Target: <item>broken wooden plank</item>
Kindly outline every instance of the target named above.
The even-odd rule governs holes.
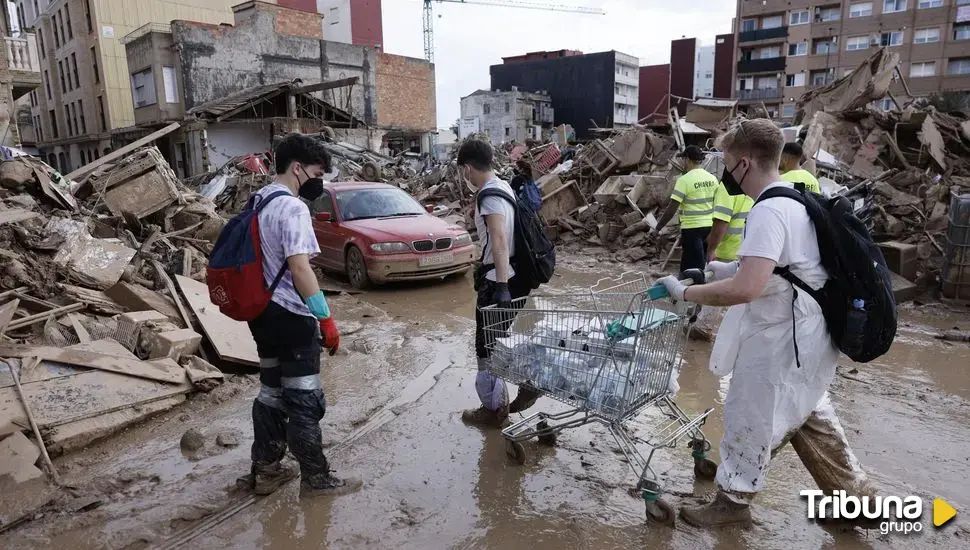
[[[85,305],[79,303],[61,307],[52,310],[46,311],[18,319],[12,322],[7,326],[7,330],[13,331],[40,322],[44,322],[52,315],[57,316],[84,309]]]
[[[89,174],[99,167],[103,165],[124,157],[130,153],[172,132],[181,126],[179,122],[175,122],[130,144],[120,148],[105,156],[81,167],[65,176],[68,180],[76,180],[82,176]]]
[[[16,298],[0,307],[0,335],[2,335],[6,329],[9,322],[12,320],[13,316],[17,309],[19,304],[19,299]]]
[[[18,396],[21,400],[21,404],[27,417],[31,429],[37,441],[48,469],[48,471],[55,484],[60,485],[60,477],[50,457],[44,442],[38,425],[32,410],[30,402],[25,394],[18,375],[15,370],[11,370],[11,374],[13,378]],[[28,361],[34,366],[41,361],[39,358],[30,358]]]
[[[13,209],[0,210],[0,225],[4,225],[10,223],[14,223],[31,219],[39,216],[38,213],[28,210],[20,208],[11,208]]]
[[[59,288],[64,291],[65,296],[74,301],[85,304],[89,310],[109,315],[124,313],[126,308],[115,302],[103,292],[67,284],[60,284]]]
[[[183,276],[176,276],[175,281],[199,322],[206,336],[221,359],[252,366],[258,366],[259,360],[255,343],[246,323],[234,320],[221,313],[218,307],[211,303],[209,296],[208,287],[204,284]]]
[[[91,337],[87,330],[83,326],[80,318],[77,314],[71,313],[67,317],[78,338],[80,343],[87,343],[92,341]]]
[[[185,328],[192,328],[193,326],[189,315],[176,289],[175,285],[161,263],[157,260],[153,260],[153,265],[159,277],[165,285],[172,299],[175,303],[182,321],[185,323]]]
[[[146,363],[139,360],[126,359],[101,353],[43,346],[0,344],[0,357],[37,357],[46,361],[53,361],[70,365],[84,367],[173,384],[179,384],[185,380],[184,371],[172,368],[168,369]]]
[[[92,370],[51,361],[42,361],[34,368],[20,371],[20,376],[22,383],[32,383],[60,377],[71,376],[92,372]],[[96,352],[125,359],[134,360],[138,359],[134,354],[117,341],[109,338],[70,346],[66,349]],[[17,359],[0,360],[0,388],[10,387],[14,386],[11,370],[20,367],[21,361]]]
[[[18,293],[29,291],[29,287],[25,286],[17,288],[1,292],[0,293],[0,300],[7,298],[14,295]]]

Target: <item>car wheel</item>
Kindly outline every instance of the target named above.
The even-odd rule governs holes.
[[[353,288],[360,290],[368,288],[371,284],[367,271],[366,263],[360,249],[355,246],[351,246],[347,252],[346,265],[346,274],[350,283]]]

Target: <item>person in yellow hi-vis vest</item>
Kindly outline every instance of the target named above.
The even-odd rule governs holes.
[[[807,190],[821,195],[821,188],[819,182],[812,173],[807,170],[799,168],[803,158],[803,149],[801,145],[795,142],[785,143],[782,153],[779,169],[783,181],[794,183],[797,189],[800,183]]]
[[[682,256],[680,266],[681,271],[693,268],[701,269],[705,267],[707,255],[707,239],[710,233],[713,219],[714,203],[714,196],[719,184],[717,178],[699,166],[706,156],[698,146],[689,146],[677,156],[685,159],[684,175],[677,180],[669,202],[654,232],[659,232],[679,210],[680,219]]]
[[[741,244],[746,220],[748,213],[754,204],[754,200],[746,195],[731,196],[728,192],[722,183],[717,189],[715,196],[712,229],[707,242],[707,262],[716,260],[726,262],[738,260],[737,253]]]

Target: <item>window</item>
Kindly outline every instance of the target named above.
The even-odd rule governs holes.
[[[64,152],[58,153],[60,171],[63,173],[69,172],[66,161]]]
[[[923,9],[934,8],[943,6],[943,0],[918,0],[918,9]]]
[[[506,138],[507,137],[511,136],[511,128],[509,127],[504,128]]]
[[[44,140],[43,128],[40,115],[34,115],[34,121],[37,132],[38,141],[43,142]]]
[[[881,34],[880,41],[881,46],[900,46],[903,42],[903,31],[894,31],[892,32],[885,32]]]
[[[883,13],[893,13],[905,11],[907,7],[907,0],[884,0]]]
[[[806,8],[805,10],[797,10],[790,12],[789,17],[789,25],[791,26],[805,24],[809,23],[809,12]]]
[[[805,85],[805,73],[796,73],[794,74],[790,74],[786,76],[786,87],[800,87]]]
[[[832,39],[824,39],[826,40],[817,41],[815,44],[815,55],[827,55],[833,53],[837,53],[838,49],[837,43]]]
[[[930,28],[928,29],[919,29],[914,32],[914,44],[933,43],[940,41],[940,28]]]
[[[90,0],[84,0],[84,4],[85,14],[88,32],[89,33],[93,32],[93,28],[91,12]]]
[[[787,103],[782,105],[781,112],[781,118],[785,119],[794,118],[796,109],[796,105],[793,103]]]
[[[769,47],[764,47],[758,50],[755,50],[753,57],[755,59],[769,59],[776,58],[781,56],[781,51],[780,46],[771,46]]]
[[[96,52],[95,46],[91,46],[90,50],[93,66],[93,70],[94,80],[95,84],[100,83],[100,78],[98,62],[98,58]]]
[[[69,5],[67,2],[64,7],[65,13],[65,24],[67,28],[67,32],[68,40],[73,39],[73,34],[71,17],[69,9]]]
[[[51,123],[51,127],[52,135],[54,139],[58,139],[59,137],[58,124],[57,126],[56,113],[52,108],[49,112],[49,116]]]
[[[42,59],[46,59],[46,54],[42,29],[38,28],[37,33],[38,45],[40,50],[40,54]]]
[[[72,119],[75,134],[80,134],[80,128],[78,122],[77,103],[70,103],[71,107]]]
[[[834,80],[834,71],[830,69],[826,70],[813,71],[811,74],[811,81],[813,87],[822,86],[826,85],[830,83]]]
[[[869,36],[857,36],[855,37],[850,37],[846,42],[846,51],[852,51],[863,50],[868,49],[870,40]]]
[[[823,22],[836,21],[841,18],[841,7],[830,7],[828,8],[822,8],[817,10],[816,15],[816,22]]]
[[[752,19],[747,19],[742,21],[742,27],[741,32],[747,32],[756,30],[756,20]]]
[[[64,26],[64,18],[62,14],[61,15],[61,10],[58,10],[58,27],[60,35],[60,41],[65,44],[68,42],[65,37]]]
[[[505,113],[509,113],[510,111],[510,102],[505,102]]]
[[[179,103],[176,76],[174,67],[164,66],[163,69],[163,81],[166,103]]]
[[[808,43],[804,41],[794,44],[789,44],[788,51],[788,56],[803,56],[807,54],[808,48]]]
[[[312,210],[314,214],[325,212],[331,214],[332,219],[336,217],[331,194],[328,192],[323,192],[312,204]]]
[[[49,80],[49,73],[45,68],[44,73],[44,81],[46,92],[47,99],[51,101],[52,97],[51,88]]]
[[[131,75],[131,84],[133,99],[136,107],[140,107],[155,104],[157,100],[153,73],[151,69],[147,69]]]
[[[62,87],[62,94],[67,92],[66,82],[64,72],[63,63],[60,59],[58,62],[58,68],[60,80]]]
[[[74,130],[71,121],[70,104],[64,104],[64,111],[68,133],[68,137],[74,135]]]
[[[59,35],[57,29],[57,14],[53,14],[51,17],[51,21],[52,29],[55,41],[55,48],[60,48],[60,40]]]
[[[72,52],[70,56],[73,71],[74,81],[75,88],[80,88],[78,68],[77,67],[77,61],[76,54]]]
[[[963,75],[970,74],[970,58],[955,58],[949,60],[948,69],[948,73],[952,75]]]
[[[83,107],[83,101],[79,99],[77,103],[77,109],[79,116],[81,127],[81,134],[87,134],[86,122]]]
[[[69,60],[66,56],[63,61],[64,65],[65,74],[68,90],[74,90],[73,83],[71,76],[71,70]]]
[[[98,104],[98,111],[100,122],[100,131],[103,132],[107,131],[106,116],[104,107],[103,96],[97,96]]]
[[[849,17],[851,18],[866,17],[871,16],[873,12],[873,6],[871,2],[865,2],[863,3],[851,4],[850,7]]]
[[[909,75],[911,78],[926,77],[934,76],[936,74],[935,65],[935,61],[931,61],[929,62],[915,62],[910,64],[910,71]]]
[[[960,23],[954,25],[954,40],[963,40],[970,39],[970,23]]]
[[[761,28],[766,29],[779,28],[783,26],[783,15],[776,15],[762,18],[762,23]]]

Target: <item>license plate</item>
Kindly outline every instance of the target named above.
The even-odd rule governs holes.
[[[418,261],[419,266],[423,267],[441,265],[452,263],[454,260],[454,254],[449,252],[450,253],[444,253],[425,256],[420,257]]]

